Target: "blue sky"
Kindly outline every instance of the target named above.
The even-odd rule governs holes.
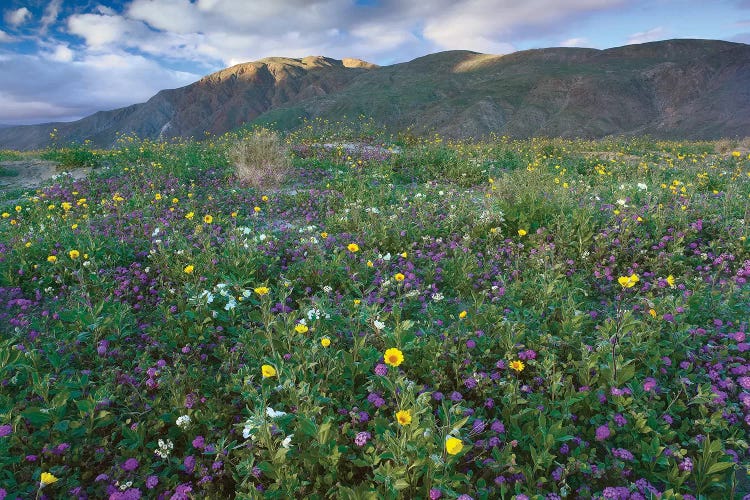
[[[273,56],[302,57],[314,54],[337,58],[355,57],[382,65],[405,61],[440,50],[461,49],[500,54],[532,48],[563,46],[603,48],[674,38],[705,38],[750,43],[750,0],[406,0],[102,0],[1,0],[0,5],[0,124],[23,124],[73,120],[97,111],[143,102],[161,89],[184,86],[211,72],[238,63]]]

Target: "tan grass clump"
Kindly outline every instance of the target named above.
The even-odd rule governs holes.
[[[239,180],[256,188],[270,188],[277,187],[291,174],[291,161],[288,148],[276,132],[265,129],[257,129],[251,135],[244,137],[228,149],[228,157],[231,163],[235,165],[235,171]]]

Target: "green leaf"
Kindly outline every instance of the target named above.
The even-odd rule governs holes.
[[[33,407],[28,409],[20,414],[26,419],[33,425],[37,427],[40,427],[52,420],[52,417],[45,411],[39,408]]]
[[[707,474],[708,475],[716,474],[721,472],[734,466],[734,462],[719,462],[714,464],[708,469]]]
[[[394,486],[396,490],[400,491],[405,489],[409,487],[409,483],[404,479],[399,479],[394,482]]]

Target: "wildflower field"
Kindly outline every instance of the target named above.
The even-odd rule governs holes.
[[[251,187],[238,181],[226,151],[243,137],[237,134],[196,142],[153,142],[124,137],[116,150],[98,151],[80,147],[44,151],[46,157],[94,167],[90,176],[78,181],[64,175],[33,192],[0,195],[0,498],[330,498],[559,499],[740,498],[747,493],[748,433],[750,426],[750,241],[750,157],[745,150],[718,151],[715,144],[632,139],[591,141],[489,139],[481,142],[382,136],[373,141],[312,127],[286,137],[292,158],[290,175],[279,187]]]

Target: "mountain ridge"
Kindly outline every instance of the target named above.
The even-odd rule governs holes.
[[[288,129],[298,126],[304,118],[318,117],[336,120],[343,116],[368,116],[396,130],[411,126],[416,133],[436,132],[453,137],[480,136],[493,133],[523,138],[538,135],[594,138],[607,136],[648,134],[657,138],[712,139],[723,137],[750,136],[750,45],[714,40],[680,39],[603,49],[553,47],[497,55],[458,50],[439,52],[394,65],[379,66],[357,59],[335,59],[319,56],[300,58],[270,57],[224,68],[182,88],[162,90],[146,102],[108,111],[101,111],[74,122],[0,128],[0,148],[31,149],[50,145],[49,133],[57,127],[57,143],[90,141],[100,147],[112,146],[120,134],[134,134],[142,138],[201,137],[205,132],[220,134],[247,123],[275,124]]]

